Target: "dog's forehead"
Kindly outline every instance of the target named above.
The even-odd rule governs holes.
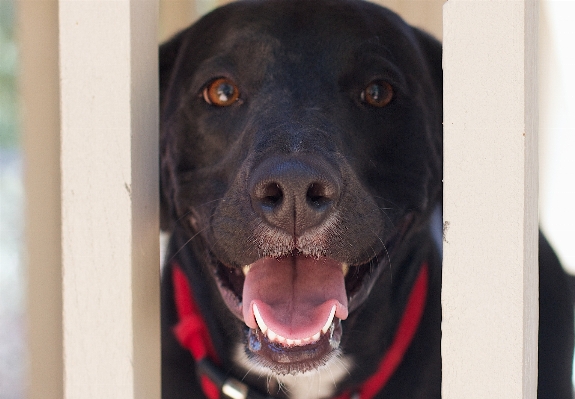
[[[389,11],[366,2],[330,1],[291,1],[238,2],[233,8],[217,10],[228,20],[225,26],[214,26],[215,31],[221,29],[219,42],[212,48],[214,56],[239,56],[249,61],[258,62],[274,59],[284,62],[303,62],[307,59],[317,61],[322,57],[335,57],[340,65],[347,55],[350,59],[360,53],[371,53],[388,57],[399,49],[404,52],[410,29],[399,17]],[[325,66],[332,63],[324,61]]]

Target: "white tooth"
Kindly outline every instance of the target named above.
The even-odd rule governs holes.
[[[245,277],[247,275],[250,270],[251,266],[252,265],[244,265],[246,266],[242,266],[242,271]]]
[[[277,335],[276,340],[276,342],[280,343],[284,343],[286,342],[286,338],[282,337],[284,336]]]
[[[256,305],[254,303],[253,306],[253,310],[256,321],[259,327],[263,334],[265,334],[268,329],[267,326],[263,320]]]
[[[297,339],[293,341],[296,346],[301,346],[302,344],[302,340],[298,339]]]
[[[320,338],[320,332],[317,333],[311,337],[311,341],[314,342],[319,340]]]
[[[305,343],[308,343],[310,341],[311,337],[306,337],[308,338],[304,338],[302,341]]]
[[[331,325],[335,314],[336,308],[336,306],[334,305],[331,310],[330,314],[324,326],[321,331],[325,334],[328,330]]]
[[[277,334],[275,333],[270,329],[268,329],[267,332],[268,339],[273,342],[276,340]]]
[[[290,346],[293,346],[295,342],[294,340],[290,339],[286,339],[286,344]]]
[[[348,272],[350,267],[349,266],[348,264],[344,263],[342,263],[342,270],[344,278],[346,276]]]

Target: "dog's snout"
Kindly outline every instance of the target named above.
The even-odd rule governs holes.
[[[337,174],[328,167],[320,162],[297,159],[273,159],[260,164],[255,170],[250,181],[250,192],[253,208],[266,221],[273,226],[278,227],[292,234],[300,235],[306,230],[322,223],[332,212],[340,196],[341,181]]]

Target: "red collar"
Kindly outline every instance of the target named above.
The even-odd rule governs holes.
[[[401,362],[417,330],[423,314],[427,295],[429,276],[428,264],[424,262],[409,296],[405,309],[392,343],[382,360],[376,372],[357,389],[352,392],[345,392],[336,399],[348,399],[352,397],[362,399],[371,399],[382,390]],[[215,351],[205,322],[195,302],[188,280],[178,264],[174,263],[172,267],[172,275],[174,290],[174,297],[179,320],[178,324],[174,327],[174,332],[180,344],[190,351],[197,364],[205,364],[207,359],[217,364],[219,360]],[[261,397],[261,395],[250,396],[247,392],[249,388],[242,383],[234,379],[223,380],[214,374],[212,368],[208,367],[207,372],[201,372],[200,382],[205,395],[210,399],[220,399],[220,392],[229,389],[245,390],[244,398]]]

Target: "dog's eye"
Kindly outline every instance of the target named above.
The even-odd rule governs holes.
[[[231,105],[237,101],[239,97],[239,90],[236,84],[228,78],[217,78],[208,84],[203,91],[203,99],[209,104],[223,107]]]
[[[361,93],[361,101],[375,107],[383,107],[389,104],[393,97],[393,90],[392,86],[388,83],[383,81],[374,81],[369,84]]]

